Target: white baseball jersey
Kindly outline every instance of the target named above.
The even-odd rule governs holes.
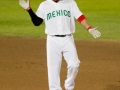
[[[82,13],[79,9],[75,1],[73,0],[62,0],[57,3],[53,2],[55,1],[49,0],[45,0],[47,1],[42,2],[39,7],[36,13],[37,16],[41,18],[45,21],[45,33],[49,35],[63,35],[70,34],[75,32],[75,23],[74,18],[78,19],[82,14]]]

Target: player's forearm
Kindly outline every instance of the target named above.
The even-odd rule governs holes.
[[[86,28],[87,29],[91,27],[88,23],[85,16],[83,15],[82,15],[77,19],[78,21],[79,22],[80,22],[82,26]]]
[[[39,17],[35,14],[31,8],[28,8],[27,10],[29,14],[34,25],[37,26],[41,25],[43,21],[43,19]]]
[[[85,19],[81,21],[81,25],[87,29],[87,30],[91,27],[88,23],[86,19]]]

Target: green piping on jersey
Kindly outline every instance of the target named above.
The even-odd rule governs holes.
[[[55,17],[60,16],[66,16],[70,17],[71,15],[70,11],[64,10],[55,10],[57,11],[53,11],[47,14],[47,20],[48,20]]]

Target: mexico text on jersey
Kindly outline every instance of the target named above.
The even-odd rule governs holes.
[[[48,20],[55,17],[60,16],[65,16],[70,17],[71,15],[70,11],[64,10],[55,10],[57,11],[53,11],[47,14],[47,20]]]

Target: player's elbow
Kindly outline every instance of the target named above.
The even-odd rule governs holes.
[[[38,18],[34,19],[32,19],[33,24],[36,26],[40,26],[42,24],[43,20],[44,19]]]
[[[34,22],[33,24],[36,26],[40,26],[42,23],[43,22],[39,23],[41,22]]]

